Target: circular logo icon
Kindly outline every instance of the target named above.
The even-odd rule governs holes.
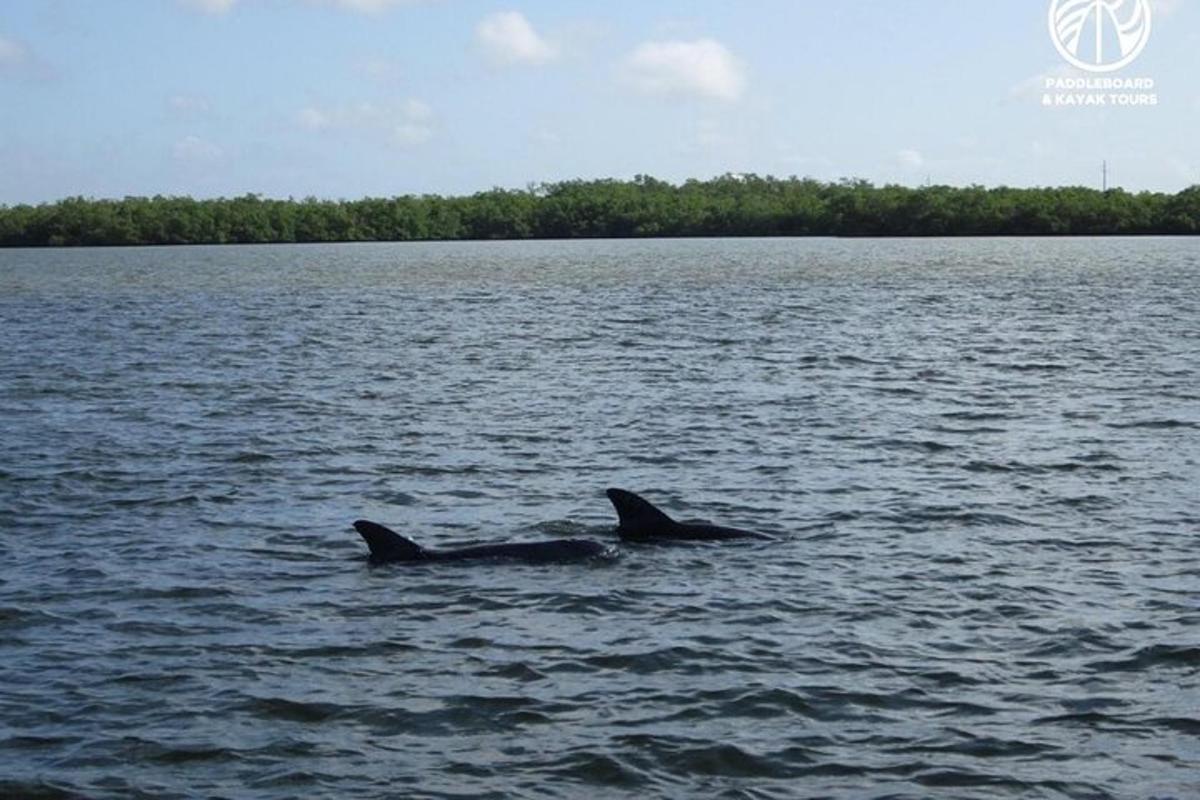
[[[1089,72],[1111,72],[1127,66],[1139,56],[1149,40],[1152,24],[1152,12],[1150,0],[1051,0],[1049,22],[1051,36],[1058,51],[1072,65]]]

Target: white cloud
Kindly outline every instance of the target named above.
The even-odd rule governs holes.
[[[315,132],[346,131],[381,137],[392,144],[407,147],[423,144],[433,138],[435,132],[434,113],[428,104],[418,99],[410,98],[397,106],[382,108],[371,103],[361,103],[354,105],[331,108],[322,108],[311,105],[300,110],[297,115],[297,123],[304,129]]]
[[[1154,12],[1162,17],[1166,17],[1175,13],[1184,4],[1184,0],[1155,0],[1154,5]]]
[[[331,126],[331,121],[325,112],[312,106],[302,109],[298,114],[298,121],[301,126],[309,130],[317,131],[325,129]]]
[[[1087,74],[1070,64],[1062,63],[1009,87],[1009,96],[1013,98],[1035,98],[1040,99],[1046,90],[1047,81],[1083,76]]]
[[[897,159],[903,168],[916,169],[923,167],[926,163],[924,156],[918,151],[914,149],[903,149],[897,152]]]
[[[402,112],[408,120],[416,122],[424,122],[429,120],[433,117],[433,112],[429,105],[419,99],[411,98],[403,103]]]
[[[0,69],[12,67],[14,68],[25,64],[29,59],[29,54],[27,49],[19,43],[13,40],[0,36]]]
[[[745,88],[744,68],[738,59],[721,43],[711,39],[701,39],[693,41],[667,41],[647,42],[640,45],[625,59],[624,70],[628,79],[636,89],[647,94],[674,96],[691,96],[730,102],[740,98]]]
[[[539,35],[521,13],[514,11],[492,13],[477,24],[475,31],[476,40],[491,59],[502,64],[542,64],[553,60],[559,56],[559,48]]]
[[[54,81],[58,76],[57,69],[43,60],[23,42],[0,35],[0,77],[8,76],[20,80],[36,82]]]
[[[562,136],[556,131],[546,128],[537,128],[531,134],[531,138],[534,143],[541,146],[556,146],[562,143]]]
[[[209,14],[218,15],[228,13],[238,0],[183,0],[184,4],[201,12]]]
[[[399,121],[393,124],[392,139],[394,143],[404,147],[422,144],[430,140],[434,133],[434,113],[428,104],[418,99],[410,98],[404,102],[399,110]]]
[[[173,147],[172,153],[176,160],[195,163],[210,163],[220,160],[225,152],[217,145],[202,139],[193,135],[189,135],[177,141]]]
[[[393,141],[403,147],[419,145],[428,141],[432,138],[433,132],[432,128],[424,124],[413,122],[404,122],[395,126],[393,133]]]
[[[181,117],[194,117],[207,115],[212,109],[208,99],[201,96],[181,94],[176,94],[168,98],[168,106],[172,113]]]

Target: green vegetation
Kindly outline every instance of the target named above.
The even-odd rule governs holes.
[[[202,201],[180,197],[128,198],[121,200],[66,199],[53,204],[0,206],[0,246],[36,246],[310,242],[678,236],[810,236],[1130,235],[1200,233],[1200,184],[1176,194],[1099,191],[1079,187],[1038,189],[874,186],[861,180],[824,183],[809,179],[730,175],[675,185],[642,175],[630,180],[569,181],[520,190],[495,189],[465,197],[413,196],[352,201],[270,200],[255,195]]]

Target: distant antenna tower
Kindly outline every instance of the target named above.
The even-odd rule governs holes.
[[[1102,191],[1107,192],[1108,188],[1108,171],[1107,162],[1108,161],[1104,160],[1102,166]]]

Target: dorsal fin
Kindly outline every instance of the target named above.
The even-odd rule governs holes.
[[[378,563],[392,561],[410,561],[422,559],[426,556],[425,551],[413,541],[377,523],[365,520],[359,520],[353,523],[354,527],[369,546],[371,561]]]
[[[618,533],[624,538],[640,538],[666,535],[676,524],[669,516],[641,497],[631,492],[611,487],[606,492],[619,517]]]

